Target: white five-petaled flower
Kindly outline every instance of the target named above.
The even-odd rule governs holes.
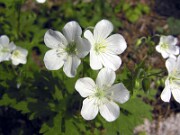
[[[11,54],[11,53],[16,47],[13,42],[10,43],[9,39],[6,35],[2,35],[0,38],[0,62],[5,61],[6,61],[10,60]]]
[[[51,50],[47,51],[44,57],[44,62],[47,69],[52,70],[57,70],[61,68],[64,64],[63,70],[68,77],[74,77],[76,74],[76,70],[80,64],[81,62],[80,58],[82,58],[86,56],[89,53],[90,49],[90,44],[88,41],[88,40],[81,38],[82,30],[78,23],[74,21],[71,21],[64,26],[63,30],[63,34],[57,31],[49,30],[46,33],[44,37],[44,41],[47,47],[51,48]]]
[[[86,77],[78,79],[75,85],[75,89],[78,91],[81,96],[87,98],[85,99],[84,99],[82,107],[81,112],[82,117],[87,120],[91,120],[95,118],[99,111],[103,117],[104,117],[106,121],[110,122],[115,120],[119,117],[120,110],[119,106],[113,101],[115,101],[119,103],[125,103],[129,98],[129,92],[126,88],[122,83],[120,83],[113,85],[114,81],[115,81],[116,75],[114,71],[110,69],[106,68],[102,68],[104,69],[101,69],[96,79],[96,83],[90,78]]]
[[[105,67],[110,68],[115,71],[116,70],[119,68],[122,62],[121,63],[121,58],[118,56],[117,55],[121,54],[127,47],[126,41],[125,40],[122,35],[118,34],[114,34],[110,36],[109,36],[110,34],[113,30],[113,26],[111,22],[107,20],[100,20],[95,26],[93,33],[89,30],[86,30],[83,36],[89,40],[91,44],[90,57],[90,65],[92,69],[96,70],[100,69],[104,66]]]
[[[15,47],[17,48],[13,50],[12,54],[10,59],[12,60],[12,64],[16,66],[17,65],[22,64],[26,64],[27,60],[28,51],[27,50],[22,48],[18,46]]]
[[[156,47],[156,51],[160,53],[161,53],[161,54],[163,58],[174,57],[179,54],[179,47],[175,45],[178,43],[178,39],[170,35],[168,36],[161,36],[160,39],[159,43]]]
[[[171,94],[171,92],[175,100],[179,103],[180,103],[180,56],[176,57],[178,58],[170,57],[170,58],[166,60],[166,67],[168,71],[168,76],[165,82],[165,87],[162,93],[161,94],[161,99],[165,102],[169,102],[170,100]]]

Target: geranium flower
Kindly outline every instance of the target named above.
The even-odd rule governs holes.
[[[109,36],[110,34],[113,30],[113,26],[111,22],[107,20],[102,20],[96,24],[92,35],[92,33],[90,30],[86,30],[84,34],[84,37],[88,39],[90,41],[92,48],[91,46],[90,55],[90,65],[92,69],[96,70],[100,69],[104,66],[105,67],[110,68],[115,71],[116,70],[119,68],[122,62],[121,63],[121,58],[118,56],[117,55],[121,54],[127,47],[126,41],[125,40],[122,35],[118,34],[114,34],[110,36]]]
[[[125,103],[129,98],[129,92],[126,88],[122,83],[120,83],[113,85],[114,81],[115,81],[116,75],[114,71],[110,69],[104,68],[102,69],[101,69],[96,79],[96,83],[90,78],[86,77],[78,79],[75,85],[75,89],[78,91],[81,96],[87,98],[85,99],[84,99],[82,107],[81,112],[82,117],[87,120],[91,120],[95,118],[99,111],[103,117],[104,117],[106,121],[110,122],[116,120],[118,117],[120,113],[120,109],[118,105],[114,102],[123,103]]]
[[[47,31],[44,37],[44,41],[47,47],[51,48],[52,49],[45,53],[44,60],[44,62],[47,69],[52,70],[57,70],[61,68],[64,64],[63,70],[68,77],[74,77],[76,74],[76,69],[77,69],[81,62],[80,58],[82,58],[86,56],[89,53],[90,49],[90,43],[85,39],[83,39],[81,38],[82,30],[78,23],[74,21],[71,21],[64,26],[63,30],[63,34],[60,32],[51,30],[51,29]]]
[[[13,42],[10,43],[9,39],[6,35],[2,35],[0,38],[0,62],[5,61],[6,61],[10,60],[11,54],[11,53],[16,47]]]
[[[28,51],[27,50],[22,48],[18,46],[17,45],[15,50],[13,50],[11,57],[12,63],[13,65],[26,64],[27,60]]]
[[[172,57],[172,58],[167,59],[165,65],[166,63],[166,67],[168,71],[168,76],[165,82],[165,87],[162,93],[161,94],[161,99],[165,102],[169,102],[171,96],[171,92],[175,100],[179,103],[180,103],[180,56],[179,56],[176,58]]]
[[[47,1],[45,0],[35,0],[39,3],[45,3]]]
[[[156,47],[156,51],[160,53],[161,53],[161,54],[163,58],[174,57],[179,54],[179,47],[175,45],[178,43],[178,39],[170,35],[171,36],[162,36],[160,37],[160,41],[158,45]]]

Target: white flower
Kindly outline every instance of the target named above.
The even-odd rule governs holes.
[[[126,41],[125,40],[122,35],[118,34],[114,34],[110,36],[109,36],[110,34],[113,30],[113,26],[111,22],[107,20],[101,20],[101,21],[97,23],[92,34],[92,32],[88,30],[85,31],[84,36],[86,38],[90,41],[92,48],[91,46],[90,55],[90,65],[92,69],[96,70],[100,69],[104,66],[105,67],[110,68],[115,71],[116,70],[119,68],[122,62],[121,63],[121,58],[118,56],[117,55],[121,54],[127,47]]]
[[[91,120],[95,118],[98,113],[98,112],[109,122],[116,120],[119,116],[120,110],[119,106],[113,101],[115,101],[119,103],[125,103],[129,98],[129,92],[126,88],[122,83],[120,83],[113,85],[114,81],[115,81],[116,75],[114,71],[110,69],[106,68],[102,68],[97,76],[96,83],[90,78],[86,77],[78,79],[75,85],[75,89],[78,91],[81,96],[87,98],[83,100],[83,105],[81,110],[81,114],[83,118],[87,120]]]
[[[15,46],[13,42],[11,42],[10,44],[9,39],[6,35],[2,35],[0,38],[0,62],[5,61],[11,60],[10,59],[12,50],[14,50],[16,46]]]
[[[179,103],[180,103],[180,56],[176,57],[178,58],[171,57],[173,58],[170,57],[170,58],[166,60],[166,65],[168,72],[168,76],[165,82],[165,87],[162,93],[161,94],[161,99],[165,102],[169,102],[171,96],[171,92],[175,100]]]
[[[160,41],[158,45],[156,47],[156,51],[160,53],[161,53],[162,57],[165,58],[172,57],[176,57],[173,55],[178,55],[179,53],[179,47],[177,46],[176,45],[178,41],[178,39],[170,35],[171,36],[162,36],[160,37]]]
[[[28,51],[27,50],[22,48],[18,46],[17,45],[15,51],[14,49],[11,56],[12,64],[16,66],[17,65],[22,64],[26,64],[27,60]]]
[[[82,58],[86,56],[89,53],[90,49],[90,43],[85,39],[83,39],[81,38],[82,30],[78,23],[74,21],[71,21],[64,26],[63,30],[63,34],[57,31],[49,30],[46,33],[44,37],[44,41],[47,47],[51,48],[51,50],[47,51],[44,57],[44,62],[47,69],[52,70],[57,70],[61,68],[64,64],[63,70],[68,77],[74,77],[76,74],[76,70],[80,64],[81,62],[80,58]]]
[[[45,0],[35,0],[39,3],[45,3],[47,1]]]

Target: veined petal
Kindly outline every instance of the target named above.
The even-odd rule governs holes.
[[[69,22],[65,25],[63,29],[63,33],[68,41],[69,42],[74,42],[76,38],[77,37],[81,36],[82,32],[82,30],[78,23],[76,21],[72,21],[70,22]]]
[[[180,89],[171,89],[172,93],[173,96],[175,100],[179,103],[180,103]]]
[[[120,57],[119,56],[108,53],[102,53],[101,55],[102,63],[104,66],[105,67],[109,68],[115,71],[119,68],[122,62]]]
[[[166,67],[168,71],[168,73],[171,73],[174,69],[176,65],[176,59],[175,59],[172,57],[171,57],[167,59],[165,63]]]
[[[91,78],[86,77],[78,79],[75,85],[75,88],[79,93],[82,97],[86,97],[94,94],[96,85],[95,84],[95,83]]]
[[[88,54],[90,51],[91,46],[88,40],[84,39],[80,37],[79,36],[76,40],[77,46],[76,44],[78,54],[77,52],[77,54],[79,58],[84,58],[87,54],[88,56]]]
[[[92,44],[90,45],[94,45],[95,43],[94,37],[91,31],[90,30],[86,30],[84,33],[84,37]]]
[[[68,77],[74,77],[76,75],[76,71],[81,62],[81,60],[75,55],[69,55],[66,60],[64,64],[63,70]]]
[[[52,70],[58,70],[59,69],[63,66],[65,57],[66,57],[66,54],[61,53],[61,55],[60,57],[56,49],[52,49],[52,50],[47,51],[44,57],[44,63],[47,69]]]
[[[9,39],[6,35],[2,35],[0,38],[0,45],[4,46],[2,47],[7,47],[9,43]]]
[[[45,33],[44,40],[44,41],[47,47],[54,49],[54,48],[58,48],[60,45],[62,47],[67,45],[68,44],[66,39],[62,33],[58,31],[54,31],[50,29]]]
[[[108,93],[112,94],[111,95],[110,97],[115,101],[121,103],[121,104],[124,103],[129,100],[130,94],[126,87],[121,83],[120,83],[113,85],[110,89],[109,87]]]
[[[112,35],[106,39],[107,44],[108,44],[107,48],[106,48],[109,53],[116,54],[120,54],[127,48],[127,44],[125,40],[122,35],[118,34],[114,34]]]
[[[170,100],[171,95],[171,91],[169,87],[170,86],[165,86],[164,90],[162,91],[161,96],[160,96],[163,101],[165,102],[169,102]]]
[[[103,68],[103,70],[102,68],[98,74],[97,78],[96,79],[96,84],[101,88],[104,86],[110,86],[114,83],[116,76],[115,72],[112,70],[107,68]]]
[[[170,45],[176,45],[178,41],[178,39],[170,35],[168,36],[161,36],[160,39],[161,44],[162,43],[166,43]]]
[[[102,40],[107,38],[113,30],[113,26],[111,22],[107,20],[103,20],[99,21],[95,26],[94,31],[94,37],[96,42],[98,42],[102,41]]]
[[[100,58],[99,54],[98,56],[95,51],[90,51],[90,65],[92,69],[97,70],[102,68],[101,56]]]
[[[97,115],[99,110],[98,111],[98,107],[96,103],[96,99],[94,98],[86,98],[83,102],[83,107],[82,105],[81,113],[82,117],[86,120],[90,120],[94,119]]]
[[[180,48],[177,46],[170,45],[169,48],[168,52],[171,54],[176,55],[180,54],[179,53],[179,50]]]
[[[111,101],[107,101],[107,102],[99,107],[100,113],[103,117],[103,119],[104,117],[106,121],[111,122],[117,119],[120,113],[120,109],[118,105],[115,103]]]

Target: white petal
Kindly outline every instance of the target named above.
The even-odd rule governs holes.
[[[179,47],[177,46],[170,45],[169,48],[168,53],[175,55],[178,55],[179,53]]]
[[[176,60],[177,66],[177,68],[180,72],[180,54],[177,58],[177,62]]]
[[[3,47],[7,47],[7,46],[9,43],[9,39],[6,35],[2,35],[0,38],[0,45],[5,46]]]
[[[86,30],[84,33],[84,37],[92,44],[90,45],[94,45],[95,44],[94,37],[91,31],[90,30]]]
[[[73,56],[69,55],[71,56],[68,56],[64,64],[63,70],[68,77],[74,77],[76,75],[76,71],[81,62],[81,61],[78,57],[74,55]]]
[[[179,103],[180,103],[180,89],[172,89],[171,92],[172,90],[172,94],[175,100]]]
[[[107,101],[107,102],[99,107],[100,113],[105,119],[106,121],[111,122],[117,119],[120,113],[120,109],[118,105],[116,103],[109,101]]]
[[[107,38],[113,30],[113,26],[111,22],[107,20],[102,20],[100,21],[96,24],[96,25],[94,29],[94,37],[96,42],[102,41],[102,40]]]
[[[74,42],[77,37],[80,36],[81,36],[82,32],[82,30],[78,23],[76,21],[72,21],[70,22],[69,22],[65,25],[63,29],[63,33],[68,41],[69,42]]]
[[[92,69],[97,70],[102,68],[101,56],[100,58],[99,54],[98,56],[95,51],[90,51],[90,65]]]
[[[112,70],[107,68],[103,68],[103,70],[102,68],[98,74],[97,78],[96,79],[96,84],[101,88],[104,86],[110,86],[114,83],[116,76],[115,72]]]
[[[96,103],[96,99],[92,98],[86,98],[83,102],[83,107],[82,105],[81,113],[82,117],[86,120],[91,120],[95,118],[97,116],[98,112],[98,107]]]
[[[16,48],[12,53],[11,58],[13,66],[14,65],[22,64],[26,64],[27,60],[27,56],[28,52],[27,50],[18,46],[16,46]],[[17,53],[18,53],[18,55],[14,54]]]
[[[54,48],[58,48],[60,45],[62,47],[67,45],[68,44],[66,38],[62,35],[63,34],[58,31],[54,31],[50,29],[45,33],[44,39],[44,43],[45,41],[46,46],[53,49]]]
[[[104,66],[105,67],[109,68],[115,71],[119,68],[122,62],[120,57],[119,56],[108,53],[102,53],[101,55],[102,63]]]
[[[75,88],[79,93],[82,97],[86,97],[91,95],[94,94],[96,85],[95,84],[95,83],[91,78],[85,77],[83,78],[78,79],[75,85]]]
[[[166,43],[170,45],[176,45],[178,41],[178,39],[170,35],[168,36],[162,36],[161,35],[160,40],[162,43]]]
[[[161,53],[162,52],[161,47],[161,45],[157,45],[155,48],[157,52]]]
[[[44,57],[44,63],[47,69],[52,70],[57,70],[61,68],[63,66],[64,62],[65,54],[62,54],[61,57],[58,56],[57,51],[56,49],[52,49],[52,50],[47,51]]]
[[[77,54],[79,58],[84,58],[87,54],[88,56],[88,54],[90,51],[91,46],[88,40],[84,39],[83,39],[80,37],[79,36],[76,40],[77,44],[77,48],[78,54]]]
[[[108,91],[108,93],[111,93],[111,98],[115,101],[121,103],[121,104],[124,103],[129,100],[130,94],[126,87],[121,83],[117,84],[116,84],[111,87]]]
[[[170,86],[165,86],[165,87],[162,92],[161,95],[161,99],[165,102],[169,102],[170,100],[171,95],[171,91],[169,87]]]
[[[107,49],[109,53],[116,54],[120,54],[127,48],[127,44],[125,40],[122,35],[118,34],[113,34],[115,35],[112,35],[106,39],[106,40],[108,44]]]
[[[8,48],[12,51],[16,49],[16,44],[15,46],[14,42],[12,42],[10,43]]]
[[[168,73],[171,73],[174,69],[176,65],[176,59],[175,59],[172,57],[171,57],[167,59],[165,63],[165,65],[168,71]]]
[[[163,51],[161,53],[163,58],[165,59],[169,57],[169,54],[167,52]]]
[[[8,61],[10,59],[11,55],[11,53],[9,52],[1,52],[1,49],[0,51],[0,62],[4,61]]]

